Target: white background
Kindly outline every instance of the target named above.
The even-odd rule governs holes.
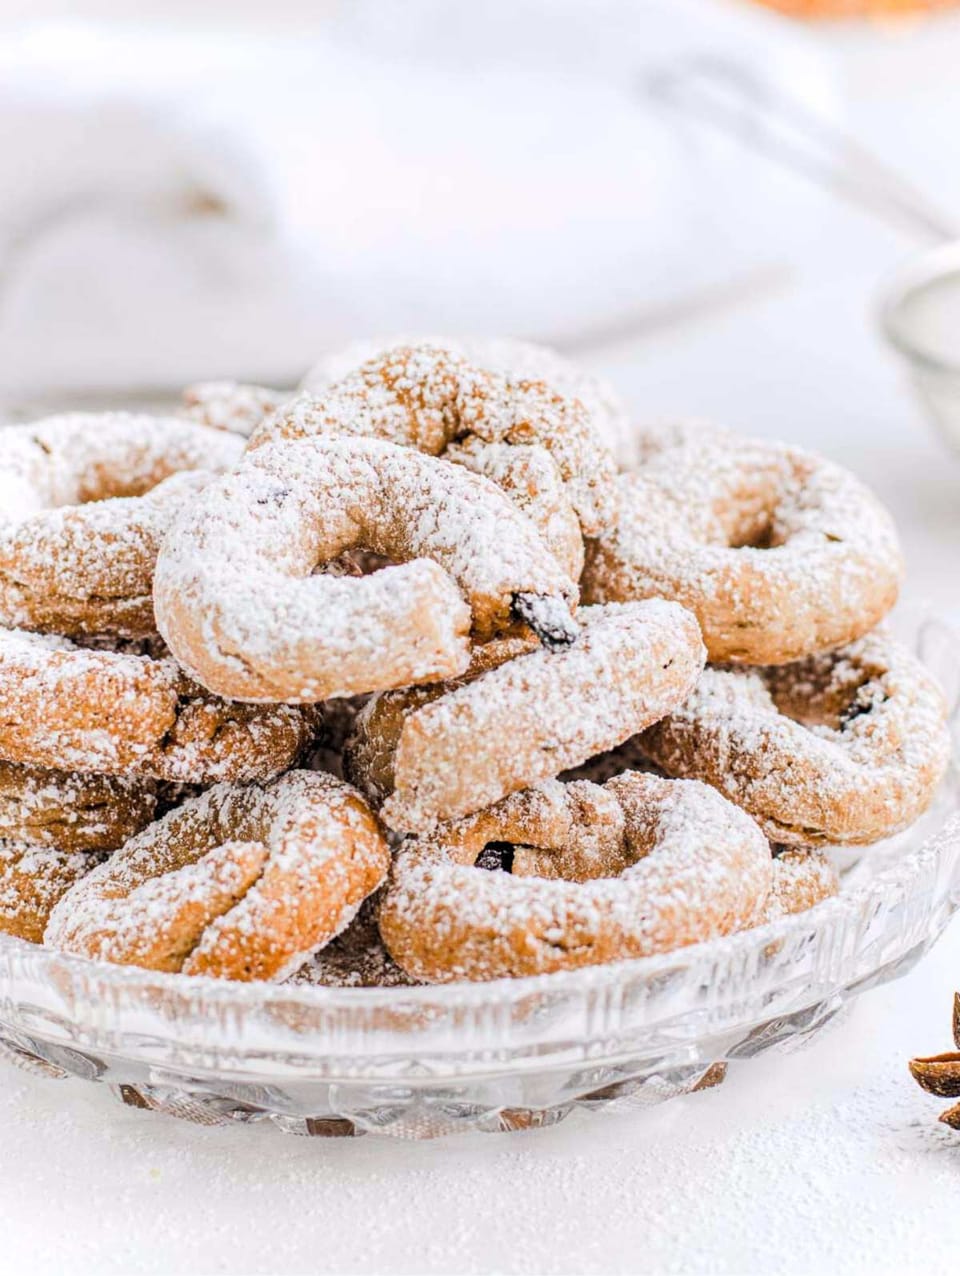
[[[470,1136],[433,1146],[374,1140],[298,1140],[260,1129],[207,1130],[120,1107],[94,1085],[36,1080],[12,1070],[0,1072],[0,1270],[7,1272],[565,1272],[948,1273],[960,1263],[960,1136],[935,1123],[940,1104],[916,1088],[905,1071],[909,1055],[947,1049],[951,994],[960,983],[960,931],[956,927],[911,977],[864,997],[850,1016],[803,1051],[742,1064],[722,1088],[643,1113],[573,1117],[554,1130],[500,1137]],[[875,333],[870,305],[880,281],[912,245],[848,210],[836,210],[809,259],[789,264],[743,304],[631,345],[601,352],[596,361],[647,415],[694,412],[822,448],[866,477],[895,511],[907,546],[913,595],[959,611],[956,552],[960,543],[960,466],[943,451],[922,420],[896,364]],[[849,97],[851,126],[960,215],[960,23],[949,19],[911,30],[838,32],[822,37],[836,54]],[[0,9],[24,14],[62,7],[21,0]],[[83,8],[116,12],[125,6],[104,3]]]

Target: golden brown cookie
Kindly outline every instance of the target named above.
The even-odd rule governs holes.
[[[888,635],[878,632],[835,652],[784,666],[752,669],[708,667],[684,705],[641,735],[638,745],[668,774],[704,780],[751,814],[774,842],[792,845],[867,844],[890,835],[912,823],[929,805],[946,767],[950,749],[942,693],[932,676],[910,652]]]
[[[0,931],[34,943],[41,943],[51,913],[64,894],[102,861],[102,855],[28,845],[19,842],[0,840]]]
[[[705,785],[628,773],[599,786],[583,781],[565,785],[556,781],[515,794],[485,810],[404,841],[396,857],[380,915],[380,930],[391,955],[409,975],[432,982],[532,975],[665,952],[753,925],[761,918],[771,886],[771,857],[768,843],[751,819]]]
[[[293,771],[264,786],[219,785],[188,801],[137,836],[61,900],[47,927],[45,942],[64,951],[117,963],[236,980],[280,980],[299,968],[309,956],[346,927],[365,898],[381,884],[389,867],[389,852],[374,816],[356,790],[322,773]]]
[[[281,391],[258,385],[225,380],[196,383],[184,388],[181,415],[201,425],[247,437],[290,396]]]
[[[615,511],[612,481],[616,466],[581,401],[559,394],[542,381],[518,379],[477,366],[451,349],[426,344],[399,346],[375,356],[319,396],[308,391],[291,400],[254,432],[250,442],[251,449],[276,439],[345,434],[379,438],[436,455],[444,454],[450,444],[536,446],[552,463],[585,535],[596,535],[611,524]]]
[[[636,471],[617,480],[621,511],[614,528],[588,544],[582,583],[583,601],[596,603],[654,597],[672,598],[693,611],[700,624],[710,660],[754,664],[781,664],[850,642],[871,630],[896,602],[903,564],[893,521],[876,499],[851,473],[813,454],[726,434],[683,431],[653,436],[663,442]]]
[[[579,580],[584,564],[584,544],[578,517],[568,497],[558,470],[547,450],[540,446],[487,443],[474,438],[449,445],[443,453],[443,457],[493,481],[535,525],[549,549],[572,580]]]
[[[184,420],[119,413],[76,413],[5,428],[0,436],[0,624],[68,635],[106,634],[139,637],[155,631],[151,590],[154,565],[161,540],[176,513],[196,496],[213,473],[227,469],[240,457],[241,441]]]
[[[841,888],[837,872],[823,853],[811,848],[786,847],[776,849],[773,865],[772,887],[763,921],[773,921],[784,916],[804,912],[826,899],[836,896]]]
[[[348,777],[375,801],[382,802],[382,817],[393,830],[415,832],[483,808],[511,792],[534,785],[615,746],[684,702],[703,667],[704,653],[694,617],[674,603],[650,601],[582,609],[577,617],[583,625],[577,643],[560,653],[534,649],[484,671],[475,665],[474,676],[465,683],[412,688],[376,697],[361,711],[345,756]]]
[[[577,591],[532,525],[492,483],[460,467],[376,439],[340,437],[286,441],[252,452],[234,473],[211,484],[176,524],[159,555],[154,594],[159,628],[177,659],[209,690],[246,700],[312,702],[451,676],[462,672],[469,660],[469,634],[482,639],[525,622],[546,642],[571,642]],[[362,577],[319,572],[353,549],[371,551],[396,564]]]
[[[294,763],[313,735],[313,713],[290,706],[252,706],[216,699],[188,679],[172,659],[79,647],[65,639],[0,629],[0,759],[30,766],[120,775],[135,774],[186,783],[266,779]]]
[[[148,779],[51,770],[0,762],[0,840],[53,848],[66,852],[114,850],[153,820],[158,802],[157,785]]]
[[[513,338],[395,334],[391,336],[356,340],[322,355],[302,379],[299,388],[320,397],[364,365],[399,347],[430,347],[447,351],[464,359],[471,365],[505,377],[512,382],[542,382],[566,398],[578,400],[587,411],[591,424],[605,446],[624,468],[629,468],[635,453],[635,430],[627,407],[610,384],[547,346]]]

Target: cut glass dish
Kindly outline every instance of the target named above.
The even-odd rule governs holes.
[[[322,1135],[378,1134],[423,1139],[466,1130],[503,1131],[553,1124],[573,1109],[652,1104],[721,1079],[726,1066],[807,1038],[863,991],[906,972],[938,938],[960,904],[960,776],[957,752],[931,809],[907,833],[862,851],[837,853],[844,880],[840,897],[762,928],[652,958],[527,979],[433,987],[366,989],[230,983],[84,961],[0,935],[0,1052],[8,1061],[57,1077],[72,1075],[107,1084],[126,1103],[212,1124],[234,1121],[271,1123],[291,1133]],[[916,647],[945,684],[956,742],[960,677],[960,641],[944,623],[928,619],[910,626]]]

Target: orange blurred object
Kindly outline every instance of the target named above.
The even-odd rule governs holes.
[[[858,17],[891,18],[928,13],[933,11],[956,7],[960,0],[758,0],[765,6],[794,17],[807,18],[847,18]]]

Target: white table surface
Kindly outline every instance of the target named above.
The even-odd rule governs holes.
[[[848,1018],[801,1051],[742,1064],[722,1088],[629,1116],[576,1115],[552,1130],[503,1137],[469,1136],[430,1146],[377,1140],[300,1140],[259,1129],[209,1130],[121,1107],[95,1085],[37,1080],[11,1069],[0,1071],[0,1271],[42,1273],[465,1272],[948,1273],[960,1262],[960,1138],[935,1121],[940,1105],[916,1087],[905,1071],[909,1055],[947,1049],[951,992],[960,985],[960,926],[907,979],[864,996]],[[899,372],[873,331],[867,303],[881,277],[911,246],[852,212],[839,211],[828,218],[816,259],[794,262],[778,286],[749,304],[605,354],[597,361],[650,416],[693,412],[822,448],[860,471],[894,509],[907,545],[913,594],[960,611],[955,572],[960,535],[960,465],[945,455],[919,416]],[[936,194],[960,212],[960,168],[955,141],[960,99],[960,22],[950,21],[900,36],[837,34],[828,37],[854,95],[852,123]]]

